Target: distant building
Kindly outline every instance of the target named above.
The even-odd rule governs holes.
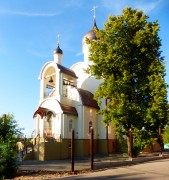
[[[53,54],[54,59],[52,61],[48,62],[42,67],[39,78],[40,82],[40,99],[38,107],[33,116],[35,121],[35,137],[37,149],[35,147],[35,159],[43,160],[56,159],[62,159],[70,156],[70,148],[71,130],[75,129],[75,144],[76,142],[75,153],[76,156],[85,156],[89,155],[89,150],[90,128],[93,127],[94,129],[95,149],[95,153],[106,153],[116,151],[116,139],[114,131],[111,124],[106,128],[101,116],[97,114],[97,113],[100,108],[97,103],[93,98],[94,93],[98,87],[102,80],[97,80],[84,72],[84,68],[85,70],[91,62],[89,60],[89,46],[86,42],[86,38],[92,40],[96,40],[96,36],[94,30],[96,26],[96,22],[94,19],[94,25],[92,29],[86,33],[82,40],[82,48],[84,56],[84,62],[79,62],[74,64],[69,68],[64,67],[62,64],[63,52],[60,48],[59,41],[57,47]],[[103,98],[101,108],[105,106],[106,101]],[[39,150],[41,146],[41,153]]]

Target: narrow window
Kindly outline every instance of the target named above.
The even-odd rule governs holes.
[[[89,124],[89,132],[90,134],[90,130],[92,126],[92,121],[90,121]]]
[[[73,119],[69,120],[69,131],[70,133],[73,127],[73,121],[72,120]]]

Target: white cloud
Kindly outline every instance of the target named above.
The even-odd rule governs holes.
[[[84,1],[82,0],[69,0],[68,3],[65,4],[65,6],[70,7],[81,7],[82,6]]]
[[[116,15],[121,13],[122,9],[124,9],[124,8],[126,5],[127,4],[125,0],[113,0],[115,1],[107,0],[108,1],[102,0],[102,4],[104,8],[108,10],[112,10],[112,14]]]
[[[157,0],[155,1],[154,1],[150,2],[152,1],[146,2],[146,3],[142,1],[134,3],[133,9],[134,8],[138,8],[136,9],[142,10],[146,13],[148,13],[155,9],[161,4],[163,0]]]
[[[84,54],[82,52],[78,52],[78,54],[77,52],[75,56],[78,57]]]
[[[124,8],[129,7],[136,9],[142,10],[146,13],[148,13],[158,7],[164,0],[152,0],[146,1],[140,0],[134,1],[136,0],[113,0],[115,1],[109,0],[103,0],[101,1],[103,6],[103,7],[107,9],[107,10],[111,10],[112,12],[112,14],[116,15],[121,13]]]
[[[20,11],[6,10],[0,10],[0,14],[10,15],[25,16],[31,16],[29,17],[33,16],[37,16],[46,17],[56,16],[60,14],[61,14],[61,12],[53,13],[42,13],[32,12]]]
[[[39,51],[36,51],[31,49],[27,49],[27,53],[31,54],[35,56],[43,58],[47,58],[49,54],[48,53],[44,53],[43,51],[43,53]]]

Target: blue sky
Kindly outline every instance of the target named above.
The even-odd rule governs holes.
[[[24,131],[26,135],[30,135],[34,128],[33,114],[38,105],[39,99],[39,90],[40,86],[38,78],[42,66],[48,61],[53,60],[53,52],[57,45],[57,34],[60,33],[60,46],[64,53],[64,56],[62,64],[67,67],[68,67],[77,62],[83,60],[82,49],[82,39],[86,32],[92,28],[93,24],[93,14],[91,10],[94,5],[98,6],[96,13],[97,24],[100,29],[102,29],[105,22],[110,14],[119,15],[126,6],[142,10],[150,17],[148,21],[154,21],[158,20],[161,28],[160,29],[159,35],[162,40],[162,45],[161,50],[163,51],[162,55],[165,56],[167,76],[166,77],[166,82],[169,83],[168,77],[169,67],[169,12],[169,1],[165,0],[35,0],[0,0],[0,75],[1,79],[0,98],[0,115],[7,113],[13,113],[20,127],[25,129]]]

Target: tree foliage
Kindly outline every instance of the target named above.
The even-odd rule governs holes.
[[[166,92],[167,85],[165,82],[165,63],[160,51],[161,41],[158,35],[159,27],[158,21],[152,22],[148,22],[148,16],[141,11],[135,10],[130,8],[126,8],[121,15],[115,16],[109,16],[104,26],[104,30],[96,30],[97,41],[86,40],[90,45],[90,56],[89,58],[92,63],[88,69],[87,72],[99,79],[104,79],[104,83],[101,83],[95,94],[95,97],[100,104],[103,97],[108,100],[107,106],[99,112],[103,115],[103,120],[107,125],[112,121],[117,134],[124,134],[128,136],[129,129],[132,129],[134,137],[140,139],[140,143],[144,142],[144,145],[151,142],[156,138],[158,138],[158,131],[159,127],[164,128],[168,120],[167,115],[168,108],[167,103],[167,90]]]
[[[169,144],[169,125],[167,125],[164,130],[163,134],[163,138],[164,144]]]
[[[3,178],[12,178],[16,174],[17,168],[17,155],[16,144],[18,136],[21,134],[16,121],[15,122],[14,117],[12,114],[8,114],[6,115],[2,115],[0,118],[0,179]]]

